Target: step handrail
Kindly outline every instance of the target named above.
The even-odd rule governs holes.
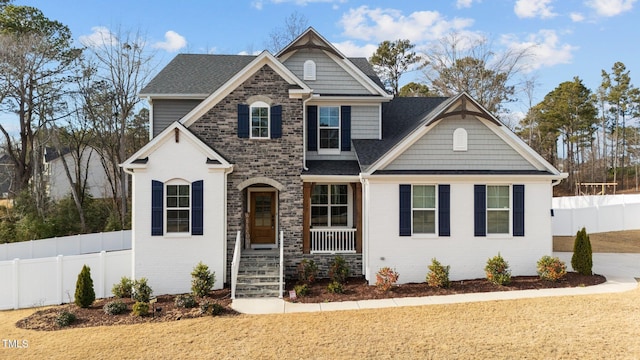
[[[234,300],[235,298],[237,281],[239,266],[241,255],[241,232],[238,230],[237,234],[231,266],[231,299]]]
[[[279,242],[280,257],[279,260],[279,298],[283,298],[284,284],[284,254],[283,231],[280,231]]]

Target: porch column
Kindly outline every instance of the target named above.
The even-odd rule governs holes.
[[[306,254],[310,253],[310,210],[311,192],[313,185],[313,183],[304,182],[303,185],[303,253]]]
[[[356,253],[362,253],[362,184],[358,181],[355,185],[355,200],[354,198],[355,206],[355,213],[356,235]]]

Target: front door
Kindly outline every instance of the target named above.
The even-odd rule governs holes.
[[[251,244],[259,246],[262,245],[275,245],[276,233],[276,192],[250,192],[250,234]]]

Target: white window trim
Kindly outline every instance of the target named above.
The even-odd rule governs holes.
[[[317,183],[313,186],[328,186],[328,201],[330,201],[331,197],[330,189],[331,185],[346,185],[347,189],[347,226],[311,226],[311,228],[316,229],[349,229],[353,228],[353,191],[351,185],[348,183]],[[331,213],[330,210],[333,205],[329,203],[321,205],[317,204],[314,205],[310,198],[309,202],[312,209],[315,206],[324,206],[328,208],[328,220],[330,223],[330,217]],[[345,205],[340,205],[336,204],[336,206],[343,206]],[[311,216],[311,210],[310,208],[310,212],[309,216]],[[313,192],[310,194],[313,195]]]
[[[438,227],[438,184],[425,184],[419,183],[417,184],[412,184],[411,187],[411,231],[412,237],[417,238],[433,238],[438,237],[439,230]],[[433,210],[435,214],[434,218],[435,224],[433,233],[414,233],[413,214],[414,210]],[[434,208],[415,208],[413,203],[413,199],[414,189],[415,186],[433,186],[435,191],[435,199]]]
[[[164,184],[163,211],[164,229],[163,229],[165,236],[174,237],[182,237],[186,235],[190,236],[192,228],[192,206],[193,204],[191,183],[187,181],[179,179],[181,180],[173,180],[169,181]],[[189,187],[189,208],[175,207],[171,207],[171,208],[167,205],[168,189],[169,186],[175,186],[178,185],[185,185]],[[169,210],[188,210],[189,213],[188,218],[188,231],[184,232],[170,232],[167,230],[168,224],[168,217],[167,215]]]
[[[249,109],[249,135],[250,139],[270,139],[271,135],[271,107],[266,103],[262,101],[257,101],[250,104]],[[253,115],[252,108],[267,108],[267,136],[265,137],[257,136],[253,136],[252,115]]]
[[[486,222],[485,226],[486,230],[486,236],[493,238],[506,238],[512,236],[513,226],[512,227],[513,219],[513,203],[512,184],[485,184],[486,193],[485,198],[486,203],[485,214]],[[491,211],[504,211],[504,208],[489,208],[489,203],[488,199],[489,193],[488,188],[491,186],[508,187],[509,194],[508,205],[508,210],[509,214],[508,219],[508,226],[509,230],[505,233],[493,233],[489,232],[489,218],[488,213]]]
[[[341,105],[319,105],[317,109],[318,112],[317,117],[318,121],[317,126],[317,151],[319,155],[339,155],[341,152],[341,134],[342,130],[341,125]],[[337,107],[338,109],[338,127],[320,127],[320,108],[334,108]],[[321,148],[320,134],[322,129],[335,129],[338,128],[338,144],[337,148],[325,149]]]

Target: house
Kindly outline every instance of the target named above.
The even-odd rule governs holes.
[[[311,27],[276,55],[265,51],[256,56],[178,54],[139,94],[149,101],[152,140],[121,165],[133,177],[133,277],[146,277],[156,293],[189,292],[191,269],[201,260],[216,272],[216,289],[227,283],[243,288],[243,294],[275,294],[271,292],[252,292],[265,273],[249,271],[253,264],[276,270],[264,284],[276,283],[280,248],[286,276],[293,276],[301,259],[313,259],[325,275],[336,253],[345,258],[353,275],[363,276],[373,285],[377,270],[386,266],[397,269],[401,282],[423,282],[432,257],[451,266],[451,279],[482,278],[486,260],[500,252],[511,265],[514,275],[535,274],[535,262],[552,251],[551,216],[552,187],[565,177],[467,94],[446,98],[394,98],[388,94],[365,58],[348,58]]]
[[[47,185],[47,194],[53,200],[57,201],[71,195],[71,184],[68,178],[63,159],[65,160],[70,176],[75,180],[78,175],[86,187],[84,192],[94,198],[112,198],[113,192],[100,154],[94,147],[88,146],[81,150],[79,162],[76,158],[78,157],[77,153],[65,148],[60,151],[55,148],[49,147],[45,147],[44,162],[44,168]],[[79,172],[76,170],[78,162],[82,165]]]

